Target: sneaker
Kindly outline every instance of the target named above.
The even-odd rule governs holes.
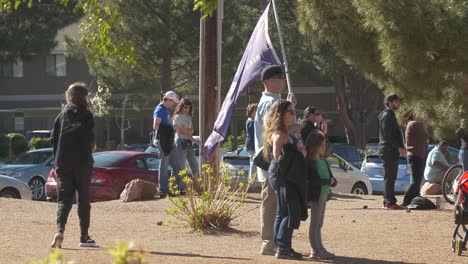
[[[53,242],[52,240],[51,247],[54,248],[61,248],[61,246],[63,242],[64,236],[62,232],[57,232],[54,237]]]
[[[292,249],[286,249],[288,250],[281,249],[279,249],[276,251],[275,258],[280,259],[285,259],[298,260],[302,260],[303,258],[302,254],[296,252]]]
[[[260,254],[262,255],[266,255],[275,256],[276,251],[274,247],[270,244],[272,243],[263,243],[261,249]]]
[[[383,209],[386,210],[400,210],[402,209],[399,205],[395,204],[386,204],[388,205],[384,205]]]
[[[80,242],[79,246],[82,247],[94,247],[96,246],[96,242],[92,239],[90,238],[92,237],[88,236],[86,237],[82,237],[80,238]]]
[[[311,256],[311,258],[320,259],[327,259],[334,258],[335,256],[335,254],[333,254],[327,251],[327,250],[323,248],[317,252],[313,252]]]

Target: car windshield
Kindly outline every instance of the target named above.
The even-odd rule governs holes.
[[[367,160],[367,163],[374,163],[379,164],[383,163],[382,159],[378,156],[368,156],[366,160]],[[402,165],[406,165],[407,163],[407,162],[406,158],[402,157],[400,157],[399,160],[399,164]]]
[[[99,167],[110,167],[114,166],[122,161],[128,157],[126,154],[118,153],[97,153],[93,155],[94,162],[94,166]]]
[[[25,153],[21,154],[6,162],[4,163],[7,164],[13,165],[24,164],[29,164],[31,165],[40,164],[44,162],[52,156],[52,151],[41,151],[39,152],[33,152]]]
[[[228,157],[228,156],[223,158],[223,161],[232,165],[241,165],[250,166],[250,163],[249,158],[242,158]]]

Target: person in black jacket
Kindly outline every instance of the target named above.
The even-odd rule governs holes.
[[[276,195],[276,216],[273,237],[276,247],[275,257],[279,259],[302,259],[302,255],[294,251],[292,247],[292,240],[293,230],[299,228],[300,221],[307,219],[307,214],[305,168],[304,157],[297,137],[288,133],[288,129],[295,121],[295,111],[291,102],[280,99],[271,106],[264,124],[264,128],[263,157],[267,160],[271,160],[268,172],[268,180]]]
[[[396,94],[393,93],[386,96],[385,103],[386,101],[386,108],[379,116],[379,155],[383,161],[384,173],[384,184],[385,184],[383,196],[384,196],[384,209],[402,209],[396,204],[397,200],[394,193],[394,187],[398,170],[398,164],[400,155],[406,155],[402,131],[398,123],[395,112],[400,106],[400,97]]]
[[[71,210],[75,193],[77,193],[77,202],[81,233],[80,242],[80,247],[88,247],[96,245],[95,241],[91,239],[88,233],[90,222],[90,196],[89,189],[91,181],[93,161],[92,152],[95,147],[95,140],[93,131],[94,127],[94,120],[93,115],[89,110],[87,101],[88,91],[84,83],[72,83],[66,92],[67,105],[65,105],[55,120],[55,122],[51,140],[53,147],[55,169],[57,176],[57,188],[58,192],[57,197],[58,202],[57,211],[57,232],[51,246],[60,248],[64,238],[64,232],[70,210]]]
[[[306,150],[307,181],[308,180],[307,196],[310,203],[311,213],[311,218],[309,232],[309,237],[311,248],[311,252],[310,257],[323,259],[336,257],[336,256],[326,250],[322,243],[321,230],[324,220],[326,204],[328,196],[331,192],[330,187],[336,186],[337,182],[333,175],[327,162],[323,157],[326,150],[326,137],[321,131],[315,130],[308,135],[305,146]]]

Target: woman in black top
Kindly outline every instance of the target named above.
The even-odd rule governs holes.
[[[88,233],[90,222],[90,194],[89,190],[92,174],[93,161],[92,152],[95,147],[95,140],[93,131],[94,127],[94,120],[93,115],[89,110],[87,97],[88,91],[84,83],[74,83],[68,87],[66,94],[67,105],[65,105],[55,120],[53,134],[51,139],[53,146],[55,169],[57,176],[57,231],[51,246],[55,248],[60,248],[64,238],[64,233],[69,213],[73,205],[75,193],[77,193],[76,197],[81,230],[80,247],[88,247],[96,245],[95,241],[91,239]]]

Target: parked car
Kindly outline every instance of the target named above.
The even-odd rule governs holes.
[[[336,187],[332,188],[335,192],[356,194],[365,195],[373,193],[373,188],[367,176],[349,162],[345,160],[337,154],[333,154],[326,158],[332,172],[338,183]]]
[[[362,164],[362,159],[361,155],[358,150],[357,146],[349,144],[333,144],[332,147],[333,152],[346,161],[350,163],[355,167],[360,168]]]
[[[373,194],[382,194],[384,190],[383,166],[383,162],[379,155],[373,154],[367,156],[363,163],[361,168],[361,172],[365,174],[369,179],[372,185],[373,189]],[[396,194],[404,194],[408,188],[410,184],[411,177],[411,172],[409,167],[407,161],[406,157],[400,157],[399,160],[397,178],[395,182],[395,186],[394,190]]]
[[[8,176],[0,175],[0,197],[7,198],[25,199],[30,200],[32,199],[32,192],[28,185],[25,183]]]
[[[246,181],[248,179],[250,167],[250,156],[245,147],[237,150],[237,151],[222,153],[222,161],[227,164],[227,168],[231,173],[232,177],[240,177],[242,181]],[[250,186],[250,191],[256,191],[261,190],[261,183],[255,180]]]
[[[125,146],[125,150],[128,151],[138,151],[143,152],[147,149],[149,145],[147,144],[126,144]]]
[[[0,164],[0,174],[12,177],[25,183],[28,184],[32,191],[32,200],[44,200],[46,199],[44,186],[50,171],[53,167],[53,152],[52,148],[45,148],[25,152],[14,157],[6,161],[2,164]]]
[[[126,184],[135,179],[140,179],[151,182],[158,186],[158,169],[160,161],[155,154],[149,153],[130,151],[106,151],[93,154],[94,163],[90,189],[91,197],[91,201],[95,202],[108,200],[119,199],[121,193],[124,189]],[[46,187],[47,200],[56,200],[57,196],[57,192],[56,171],[52,169],[47,180]]]

